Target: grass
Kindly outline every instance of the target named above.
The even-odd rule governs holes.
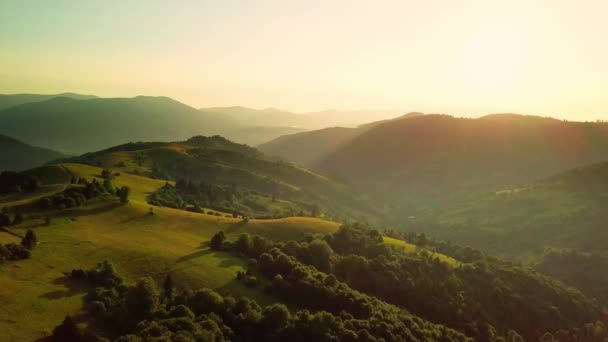
[[[90,268],[104,260],[109,260],[129,283],[145,276],[153,276],[160,284],[167,273],[171,273],[178,287],[190,288],[207,287],[235,296],[247,295],[265,305],[275,300],[259,289],[250,289],[234,279],[236,272],[245,268],[247,260],[209,249],[206,244],[215,233],[222,230],[232,239],[245,232],[264,236],[274,240],[299,239],[303,234],[316,233],[327,234],[339,228],[338,223],[316,218],[304,217],[264,220],[251,219],[247,224],[237,218],[209,215],[162,207],[154,207],[154,215],[149,214],[150,205],[146,203],[146,196],[164,185],[165,181],[123,173],[113,179],[113,186],[131,186],[131,201],[123,205],[115,198],[108,196],[95,199],[83,206],[54,213],[51,226],[44,226],[42,216],[26,215],[26,220],[19,226],[10,230],[22,236],[27,229],[35,229],[39,242],[30,259],[0,265],[0,329],[3,333],[1,341],[29,341],[48,336],[67,314],[79,316],[86,289],[71,282],[62,274],[76,268]],[[44,167],[51,174],[47,178],[41,168],[34,171],[48,181],[58,181],[54,189],[58,190],[74,176],[87,178],[100,177],[101,168],[78,164],[63,164]],[[386,238],[388,244],[404,246],[407,252],[416,252],[415,247],[402,241]],[[0,232],[0,242],[18,242],[9,233]],[[445,262],[456,262],[452,258]],[[27,197],[18,201],[28,201]]]
[[[18,244],[21,242],[21,238],[18,237],[12,234],[6,232],[0,231],[0,244],[5,244],[14,243]]]
[[[453,258],[443,254],[438,253],[434,253],[431,251],[419,247],[415,245],[402,240],[396,239],[389,237],[383,237],[384,241],[387,245],[403,248],[404,252],[414,254],[425,250],[435,258],[442,262],[446,263],[451,266],[455,267],[460,266],[461,262]]]
[[[302,232],[326,232],[336,228],[338,224],[312,218],[295,218],[275,220],[252,220],[246,225],[239,219],[200,214],[168,208],[154,207],[155,215],[149,215],[149,206],[145,201],[147,194],[164,185],[165,181],[125,174],[121,174],[112,181],[115,186],[127,185],[132,188],[131,202],[125,205],[110,197],[94,199],[84,206],[63,211],[54,215],[50,226],[43,226],[41,217],[30,216],[19,226],[11,230],[22,236],[28,228],[35,229],[39,242],[29,260],[0,264],[0,331],[6,332],[0,340],[15,341],[29,341],[48,336],[67,314],[76,315],[80,312],[85,289],[70,283],[62,274],[74,268],[89,268],[106,259],[113,263],[118,272],[130,283],[144,276],[151,276],[160,282],[169,271],[178,286],[191,288],[208,287],[236,296],[247,295],[264,304],[274,300],[259,289],[250,289],[235,280],[235,273],[246,266],[247,260],[211,250],[205,244],[216,232],[223,230],[234,237],[243,232],[265,235],[270,238],[292,238]],[[66,164],[64,170],[80,177],[92,178],[100,175],[101,169],[84,165]],[[7,233],[1,232],[0,241],[17,242]]]

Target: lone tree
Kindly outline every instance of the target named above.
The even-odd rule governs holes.
[[[37,237],[33,230],[29,229],[26,233],[25,237],[22,239],[21,244],[24,247],[30,250],[34,248],[37,243]]]
[[[168,273],[165,278],[163,285],[164,295],[165,298],[170,301],[172,299],[173,295],[174,285],[173,280],[171,276],[172,275]]]
[[[23,216],[19,211],[17,212],[16,213],[12,223],[13,225],[17,225],[22,223],[23,221]]]
[[[65,318],[63,322],[53,330],[52,341],[73,341],[77,342],[83,340],[78,328],[76,324],[72,318],[68,314]]]
[[[3,210],[0,214],[0,227],[8,226],[12,223],[11,222],[10,218],[7,212]]]
[[[122,186],[117,193],[117,195],[120,199],[120,202],[123,203],[127,203],[129,202],[130,192],[131,191],[129,187],[125,186]]]
[[[215,250],[221,250],[223,249],[223,245],[226,238],[224,232],[220,231],[213,236],[210,242],[210,247]]]

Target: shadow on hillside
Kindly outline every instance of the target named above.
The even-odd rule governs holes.
[[[114,209],[122,206],[125,204],[115,201],[107,202],[102,205],[98,205],[90,207],[81,207],[71,208],[57,213],[58,218],[59,217],[86,216],[95,215],[103,213]]]
[[[40,222],[33,222],[23,225],[19,226],[20,228],[27,229],[31,229],[36,228],[45,227],[46,225],[43,220],[44,219],[40,219]]]
[[[225,230],[225,233],[228,234],[234,233],[242,229],[247,223],[241,221],[237,223],[233,225],[232,225]]]
[[[119,222],[119,224],[131,223],[134,221],[141,220],[152,217],[149,213],[146,213],[142,215],[138,215],[127,218]]]
[[[52,281],[53,284],[59,285],[63,285],[65,289],[52,291],[43,294],[38,297],[51,300],[62,299],[60,298],[70,297],[86,292],[87,288],[83,283],[77,280],[72,279],[66,276],[62,276],[57,278]]]
[[[90,317],[85,313],[82,312],[77,314],[71,314],[70,316],[77,324],[86,323],[90,325],[94,322],[91,322]],[[36,339],[34,342],[51,342],[55,341],[52,336],[52,335],[48,336],[47,336]]]
[[[188,261],[197,258],[214,253],[214,251],[210,249],[203,249],[181,257],[177,259],[176,263]]]
[[[225,258],[220,262],[219,266],[222,267],[241,266],[243,263],[243,259],[235,257],[230,255],[230,257],[226,258]]]

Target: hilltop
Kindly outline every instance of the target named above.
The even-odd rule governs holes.
[[[362,195],[355,192],[347,186],[323,175],[288,163],[277,161],[266,156],[255,148],[232,142],[220,136],[205,137],[197,136],[184,141],[169,143],[131,143],[65,160],[67,161],[98,166],[116,171],[142,175],[161,179],[180,180],[193,183],[197,189],[207,186],[218,186],[217,192],[222,193],[217,200],[212,200],[219,195],[211,195],[208,190],[202,190],[205,194],[183,186],[179,194],[170,189],[158,195],[165,198],[178,196],[177,202],[190,198],[190,205],[214,202],[217,209],[232,210],[248,215],[280,217],[289,216],[303,212],[307,215],[321,215],[338,219],[360,219],[364,217],[374,221],[381,215],[378,207]]]
[[[309,167],[313,166],[319,161],[373,127],[394,120],[400,120],[423,115],[422,113],[409,113],[396,118],[366,123],[353,128],[345,127],[332,127],[282,136],[258,146],[258,148],[269,155],[277,156],[285,160]]]
[[[167,141],[186,138],[193,135],[205,133],[214,133],[225,129],[231,123],[216,116],[206,116],[197,110],[167,97],[147,97],[142,96],[133,98],[101,98],[82,100],[60,97],[40,102],[28,103],[0,111],[0,132],[10,133],[16,138],[35,145],[44,145],[57,150],[76,154],[100,149],[135,140],[140,141],[150,140]],[[37,126],[36,130],[31,129],[32,124]]]
[[[19,171],[36,167],[52,160],[66,157],[65,155],[55,151],[39,147],[31,146],[17,140],[0,134],[0,151],[2,151],[2,155],[0,158],[0,172],[6,170]]]

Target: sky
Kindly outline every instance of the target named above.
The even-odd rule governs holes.
[[[301,112],[328,109],[394,109],[474,117],[490,113],[523,113],[578,120],[608,119],[608,0],[519,0],[501,1],[483,0],[317,1],[313,0],[243,1],[177,1],[1,0],[0,5],[0,93],[55,93],[68,91],[108,97],[127,97],[139,95],[165,95],[196,107],[243,105],[256,108],[274,107]]]

